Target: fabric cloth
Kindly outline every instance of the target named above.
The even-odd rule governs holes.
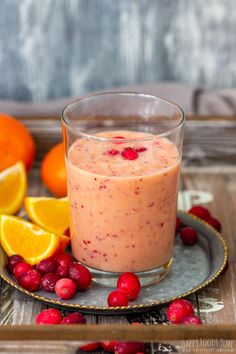
[[[236,90],[232,89],[210,91],[197,86],[174,83],[159,83],[151,83],[120,87],[99,91],[121,91],[140,92],[159,96],[165,98],[174,102],[181,106],[186,114],[213,115],[236,115]],[[47,116],[60,114],[65,105],[76,100],[79,96],[43,102],[21,102],[6,100],[0,100],[0,112],[4,112],[15,116],[20,115],[36,115]]]

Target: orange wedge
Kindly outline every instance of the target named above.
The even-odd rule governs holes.
[[[0,238],[1,244],[4,250],[8,256],[12,255],[17,254],[21,255],[27,262],[33,265],[48,257],[53,256],[57,251],[59,247],[60,243],[60,236],[46,231],[31,223],[21,218],[16,217],[7,215],[1,215],[0,222]]]
[[[69,211],[68,202],[67,198],[58,198],[36,197],[26,197],[25,200],[25,208],[28,215],[31,220],[36,224],[40,226],[46,230],[58,234],[63,234],[66,229],[68,228],[69,224]]]
[[[26,173],[24,165],[22,162],[19,162],[14,165],[0,172],[0,213],[7,214],[14,214],[19,210],[21,206],[26,193],[27,181]]]

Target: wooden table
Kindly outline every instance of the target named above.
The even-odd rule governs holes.
[[[165,316],[166,306],[160,306],[141,314],[134,313],[124,316],[104,316],[86,315],[87,322],[91,324],[123,324],[137,321],[149,325],[164,324],[167,330],[163,333],[153,332],[153,339],[162,339],[160,343],[151,343],[150,353],[156,353],[167,352],[167,348],[180,353],[190,353],[203,352],[204,347],[217,352],[236,352],[236,345],[234,341],[221,340],[221,335],[230,338],[236,339],[236,327],[227,328],[223,325],[236,324],[236,188],[236,117],[188,117],[186,126],[184,156],[180,191],[204,191],[210,193],[213,197],[212,202],[207,205],[215,216],[221,220],[223,227],[223,233],[229,248],[229,261],[230,265],[228,271],[209,286],[190,297],[194,304],[197,312],[205,324],[217,324],[219,331],[216,335],[216,328],[209,336],[218,336],[218,340],[213,342],[209,339],[204,341],[200,339],[196,342],[176,340],[185,337],[190,338],[207,336],[209,330],[191,329],[185,330],[177,326],[169,326]],[[20,293],[1,280],[0,307],[0,320],[2,325],[14,325],[33,324],[37,313],[48,306],[43,303],[32,299]],[[23,121],[31,130],[37,142],[37,160],[34,168],[29,175],[29,184],[28,195],[48,195],[40,181],[39,172],[40,160],[51,145],[61,140],[60,122],[57,118],[51,117],[45,121],[38,117],[29,117]],[[0,353],[78,353],[78,341],[72,340],[53,341],[47,340],[43,342],[35,341],[12,341],[17,337],[16,332],[8,331],[8,327],[4,327],[5,332],[0,330]],[[187,209],[191,203],[197,203],[185,192],[181,197],[182,203]],[[60,334],[59,326],[52,330]],[[154,331],[159,328],[164,326],[155,326]],[[69,339],[68,330],[65,338]],[[23,209],[19,215],[24,216]],[[26,334],[28,329],[24,329]],[[137,333],[133,335],[137,338]]]

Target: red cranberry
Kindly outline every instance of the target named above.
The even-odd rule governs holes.
[[[191,302],[187,300],[183,299],[180,299],[176,300],[169,305],[166,313],[169,321],[175,324],[179,324],[183,319],[185,317],[189,315],[193,315],[194,313],[194,308]]]
[[[61,312],[57,309],[53,308],[49,308],[39,313],[36,318],[36,323],[39,324],[57,324],[61,323],[62,319],[62,317]]]
[[[73,262],[70,267],[69,270],[69,277],[74,280],[77,286],[77,289],[80,291],[86,290],[90,285],[92,280],[92,277],[90,271],[84,266],[83,265],[76,262]]]
[[[19,284],[25,289],[30,291],[34,291],[38,290],[41,284],[41,277],[40,273],[36,270],[32,269],[34,270],[30,270],[20,276],[18,279]]]
[[[196,205],[192,207],[189,211],[189,213],[194,215],[204,220],[208,217],[210,217],[211,216],[209,210],[206,208],[200,205]]]
[[[17,263],[14,268],[13,273],[16,278],[18,278],[23,274],[27,272],[29,270],[33,269],[32,265],[29,264],[25,262],[19,262],[21,263]]]
[[[92,352],[100,348],[100,342],[91,342],[93,343],[88,343],[80,346],[79,349],[82,351],[88,352]]]
[[[67,266],[69,268],[70,264],[71,266],[72,261],[72,257],[67,253],[61,253],[57,255],[54,260],[55,260],[55,262],[57,266]]]
[[[145,344],[140,342],[118,342],[118,343],[115,347],[115,354],[135,354],[139,352],[146,353],[146,351]]]
[[[107,300],[107,304],[108,302],[109,307],[118,307],[127,306],[129,301],[128,295],[124,292],[119,290],[114,290],[116,291],[111,292],[108,297]]]
[[[64,278],[68,276],[69,267],[68,267],[64,265],[59,265],[61,266],[58,266],[56,273],[60,278]]]
[[[179,217],[177,217],[176,220],[176,232],[179,232],[181,228],[181,221]]]
[[[70,228],[69,227],[64,231],[64,235],[68,237],[70,237]]]
[[[138,153],[134,148],[128,147],[129,148],[125,148],[121,154],[124,159],[130,160],[134,160],[138,158]]]
[[[205,222],[207,222],[209,224],[219,232],[221,231],[221,224],[217,219],[210,216],[211,217],[207,217],[205,220]]]
[[[103,349],[107,352],[112,352],[113,354],[115,346],[119,343],[118,342],[113,340],[114,341],[105,341],[101,342],[101,345]]]
[[[128,296],[130,300],[132,300],[136,299],[139,294],[141,290],[141,285],[139,279],[136,274],[129,272],[125,272],[127,273],[122,273],[119,277],[117,283],[117,288],[120,290],[124,291]]]
[[[62,299],[69,299],[73,297],[75,295],[76,291],[76,286],[75,282],[71,279],[67,278],[62,278],[56,282],[55,288],[55,292],[59,298],[60,297]]]
[[[56,271],[56,266],[55,261],[51,258],[45,258],[37,264],[36,268],[41,274],[52,273]]]
[[[180,323],[182,324],[191,325],[197,325],[202,324],[202,322],[200,318],[198,316],[194,315],[190,315],[185,317],[184,317]]]
[[[148,149],[145,147],[141,147],[134,149],[139,153],[146,151]]]
[[[185,245],[189,245],[191,246],[195,244],[196,243],[198,238],[197,233],[192,227],[186,227],[182,229],[180,233],[180,236],[182,240]]]
[[[18,255],[13,255],[8,258],[7,268],[9,272],[9,273],[13,274],[13,272],[15,265],[21,262],[24,262],[24,260],[22,256]]]
[[[48,274],[44,274],[42,277],[41,283],[44,290],[51,293],[55,291],[55,287],[56,283],[59,279],[59,276],[57,274],[53,273],[46,273]]]
[[[86,324],[86,321],[84,317],[81,313],[77,312],[73,313],[72,313],[65,317],[63,319],[61,323],[62,324]]]
[[[112,156],[115,156],[119,154],[119,151],[115,149],[112,149],[108,151],[108,154]]]

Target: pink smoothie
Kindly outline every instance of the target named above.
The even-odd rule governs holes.
[[[70,147],[66,162],[68,181],[68,193],[70,204],[70,209],[72,248],[74,256],[85,265],[102,270],[118,272],[130,271],[134,272],[150,270],[166,264],[171,260],[175,230],[176,210],[180,160],[177,148],[166,138],[158,138],[146,133],[126,131],[110,131],[97,134],[98,137],[113,138],[117,136],[121,136],[127,139],[142,139],[123,143],[116,143],[116,140],[107,142],[90,139],[79,139]],[[125,159],[121,154],[126,147],[143,148],[136,159],[132,160]],[[116,149],[116,153],[110,151]]]

